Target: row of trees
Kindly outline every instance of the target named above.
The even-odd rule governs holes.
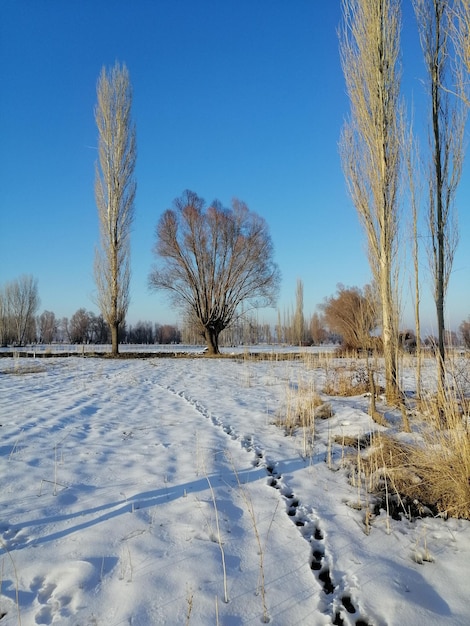
[[[39,315],[35,315],[33,311],[25,317],[23,309],[5,307],[4,293],[10,293],[10,289],[7,285],[0,293],[0,345],[23,345],[36,343],[45,344],[60,343],[83,344],[104,344],[111,343],[111,335],[109,326],[101,314],[97,315],[83,308],[78,309],[70,318],[65,317],[59,318],[51,311],[45,310]],[[181,342],[181,331],[174,325],[163,325],[146,321],[139,321],[134,325],[127,326],[125,322],[120,327],[119,341],[123,343],[140,344],[169,344]]]
[[[102,315],[80,308],[70,317],[58,318],[53,311],[45,310],[38,315],[40,303],[37,280],[31,276],[21,276],[0,288],[0,345],[22,345],[34,343],[52,344],[50,343],[98,344],[111,343],[112,338],[109,324]],[[293,322],[287,312],[274,328],[268,323],[259,322],[255,316],[248,314],[241,315],[224,331],[223,344],[229,346],[265,343],[286,343],[299,344],[298,321]],[[166,344],[179,343],[200,344],[202,338],[200,329],[189,315],[185,320],[181,331],[174,325],[153,323],[149,321],[139,321],[133,325],[127,325],[125,320],[120,324],[118,338],[119,342],[142,344]],[[307,325],[301,333],[301,344],[321,343],[331,338],[324,328],[315,334]]]
[[[292,345],[317,345],[329,343],[341,343],[344,349],[359,350],[377,347],[377,334],[380,327],[380,303],[376,291],[370,285],[363,288],[338,286],[336,294],[325,299],[319,310],[309,318],[305,317],[303,309],[303,283],[299,280],[297,284],[295,309],[278,314],[278,322],[273,326],[265,322],[260,322],[256,316],[251,314],[242,315],[225,330],[221,339],[222,345],[228,346],[282,343]],[[0,288],[0,345],[35,343],[50,344],[56,342],[86,344],[99,344],[110,343],[111,337],[109,326],[101,314],[97,315],[83,308],[78,309],[71,317],[57,318],[54,312],[46,310],[37,315],[40,302],[36,280],[30,276],[23,276]],[[149,321],[139,321],[133,325],[127,325],[125,321],[120,326],[119,341],[132,344],[170,344],[175,343],[200,344],[202,335],[189,317],[184,322],[181,331],[174,325],[153,323]],[[470,348],[470,318],[460,324],[459,335],[453,331],[444,331],[444,342],[446,346],[464,345]],[[407,349],[416,348],[417,338],[413,329],[399,332],[399,343]],[[430,336],[424,339],[424,343],[434,349],[438,346],[438,337]]]
[[[343,168],[351,197],[367,237],[370,267],[378,292],[385,363],[386,395],[390,402],[399,398],[397,370],[398,310],[397,258],[402,171],[408,170],[410,205],[412,209],[414,229],[414,243],[413,247],[416,291],[416,329],[419,338],[418,213],[420,187],[426,190],[425,196],[428,250],[436,310],[438,341],[438,379],[443,389],[445,378],[445,342],[444,313],[445,297],[458,238],[455,222],[454,201],[462,170],[464,131],[469,100],[467,89],[470,66],[470,0],[413,0],[426,73],[425,82],[428,98],[427,150],[419,150],[411,128],[406,129],[405,108],[400,92],[401,66],[400,36],[401,24],[401,0],[342,0],[343,20],[340,35],[341,60],[350,104],[350,114],[344,126],[340,143]],[[420,170],[424,172],[423,179],[418,179]]]
[[[453,216],[455,194],[461,176],[466,109],[461,103],[468,104],[464,75],[469,72],[469,0],[413,0],[424,61],[429,99],[428,150],[418,155],[412,129],[407,128],[404,103],[401,94],[401,0],[342,0],[343,20],[340,31],[340,53],[351,109],[340,138],[341,161],[349,190],[367,237],[369,258],[373,282],[376,287],[385,364],[386,396],[391,403],[399,399],[397,352],[399,318],[398,309],[397,254],[400,228],[399,211],[404,169],[409,171],[409,199],[413,214],[417,335],[419,339],[418,189],[423,181],[427,190],[426,217],[437,320],[439,380],[444,384],[444,303],[457,240]],[[151,288],[166,291],[207,342],[210,353],[218,353],[219,334],[235,321],[246,303],[247,308],[274,304],[279,286],[279,271],[273,261],[271,240],[264,221],[236,199],[229,210],[214,202],[208,206],[196,193],[187,191],[163,214],[157,225],[155,252],[157,264],[148,277]],[[117,352],[117,330],[127,311],[129,279],[129,235],[136,187],[133,178],[136,151],[135,128],[130,117],[132,94],[127,69],[116,64],[109,74],[103,68],[98,85],[98,103],[95,113],[99,134],[99,163],[96,178],[96,198],[100,220],[101,250],[97,255],[96,278],[100,308],[112,330],[113,352]],[[300,308],[296,309],[292,332],[295,343],[302,343],[305,325]],[[416,160],[423,164],[424,180],[416,182]],[[304,296],[298,291],[298,302]]]
[[[275,304],[280,280],[279,270],[273,260],[272,244],[265,221],[238,200],[234,199],[229,210],[216,201],[207,206],[202,198],[192,191],[186,191],[160,219],[156,231],[155,254],[157,261],[149,276],[149,284],[152,289],[165,291],[198,333],[205,338],[210,354],[219,353],[219,334],[236,320],[243,306],[256,307]],[[95,115],[98,131],[98,162],[96,166],[95,193],[100,229],[100,248],[96,251],[95,276],[99,308],[111,331],[113,355],[118,353],[119,328],[124,322],[129,303],[130,265],[130,231],[134,216],[136,145],[136,133],[131,114],[132,90],[127,68],[118,63],[109,71],[103,68],[97,84],[97,101]]]

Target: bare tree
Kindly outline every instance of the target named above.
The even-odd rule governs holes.
[[[8,312],[11,322],[14,335],[14,341],[19,345],[23,345],[27,339],[33,339],[35,332],[35,317],[40,304],[40,300],[38,290],[37,280],[30,275],[24,275],[7,284],[5,290]]]
[[[92,329],[92,313],[87,312],[85,308],[79,308],[72,316],[69,323],[68,330],[71,343],[85,344],[90,341]]]
[[[326,341],[327,333],[325,327],[325,322],[324,317],[317,312],[314,312],[311,318],[310,323],[310,334],[314,345],[319,345]]]
[[[408,184],[409,202],[411,208],[412,220],[411,230],[412,234],[412,251],[414,278],[413,283],[414,289],[414,305],[415,331],[414,335],[416,344],[415,348],[416,356],[416,394],[418,398],[421,397],[422,378],[421,372],[422,368],[421,333],[420,302],[421,298],[420,291],[419,243],[419,232],[418,228],[419,220],[419,212],[421,192],[421,186],[420,182],[422,179],[419,157],[419,149],[417,140],[414,135],[412,125],[410,125],[407,135],[403,137],[403,147],[405,167]]]
[[[277,313],[276,333],[277,343],[279,344],[284,343],[284,331],[281,319],[281,312],[278,308]]]
[[[55,339],[57,334],[58,327],[58,323],[54,313],[45,309],[38,318],[39,340],[44,343],[48,344],[52,343]]]
[[[337,296],[328,298],[321,307],[324,312],[326,322],[331,330],[339,333],[343,338],[342,344],[344,348],[356,350],[365,350],[366,359],[367,377],[370,390],[370,401],[369,412],[373,420],[385,427],[387,423],[383,416],[378,413],[376,407],[376,399],[377,391],[374,373],[369,354],[377,354],[379,346],[376,338],[372,334],[379,324],[379,315],[380,303],[373,286],[366,285],[362,290],[356,287],[346,288],[342,285],[338,285]],[[405,416],[405,430],[409,431],[409,425]]]
[[[179,331],[175,326],[166,324],[160,327],[159,343],[162,344],[167,344],[167,345],[171,344],[180,343],[180,335]]]
[[[466,348],[470,349],[470,317],[466,320],[462,321],[462,322],[459,327],[459,330],[461,334],[462,338],[463,344]]]
[[[379,306],[372,287],[367,285],[362,289],[355,287],[348,287],[338,284],[336,296],[327,297],[323,304],[319,306],[323,313],[325,322],[330,330],[339,334],[343,340],[343,348],[354,350],[368,350],[373,346],[372,333],[377,327],[379,322],[378,310]]]
[[[99,135],[99,161],[96,165],[95,194],[100,226],[100,250],[96,251],[95,266],[95,277],[97,288],[97,301],[103,317],[110,326],[113,355],[119,354],[119,326],[124,322],[129,304],[130,262],[130,231],[134,216],[134,203],[136,191],[136,184],[134,180],[134,171],[136,159],[136,131],[131,117],[132,89],[127,68],[116,63],[109,73],[103,67],[97,85],[97,104],[95,110],[95,118]]]
[[[234,198],[231,209],[225,209],[217,201],[206,209],[204,200],[191,191],[185,191],[181,198],[175,199],[173,208],[164,213],[157,224],[154,254],[163,261],[150,272],[149,287],[167,291],[193,322],[199,325],[199,329],[206,340],[209,354],[219,353],[218,335],[240,314],[242,305],[254,308],[273,305],[278,292],[280,277],[279,270],[273,259],[273,247],[266,223],[260,216],[250,211],[244,203]]]
[[[12,338],[11,323],[11,318],[9,313],[7,295],[6,289],[0,286],[0,346],[6,346],[10,342]]]
[[[444,316],[445,298],[458,240],[458,232],[454,207],[455,194],[461,177],[463,158],[463,143],[466,115],[461,100],[451,93],[452,84],[451,67],[451,38],[453,15],[451,4],[446,0],[412,0],[417,18],[427,75],[430,110],[429,133],[430,149],[428,173],[428,192],[429,196],[428,219],[430,238],[430,256],[434,287],[434,296],[437,318],[438,346],[438,381],[442,393],[445,381],[445,355]]]
[[[71,342],[70,329],[70,320],[66,317],[64,317],[59,320],[58,326],[58,330],[59,340],[63,342]]]
[[[385,368],[386,397],[388,401],[396,401],[398,394],[397,355],[397,306],[393,283],[398,223],[398,193],[400,173],[400,145],[402,118],[402,106],[400,102],[400,69],[399,64],[401,12],[399,0],[342,0],[343,12],[343,26],[340,33],[341,60],[351,107],[350,119],[345,123],[340,142],[340,146],[343,168],[351,196],[367,236],[370,267],[380,292],[382,315],[382,328]]]

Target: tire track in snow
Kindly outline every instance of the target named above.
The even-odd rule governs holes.
[[[341,584],[335,583],[332,568],[331,558],[328,554],[324,531],[320,523],[320,519],[313,509],[304,506],[285,482],[281,474],[277,470],[277,463],[267,458],[264,451],[260,445],[256,444],[252,435],[240,435],[230,424],[226,424],[219,418],[211,412],[200,402],[183,390],[179,391],[170,386],[164,386],[157,383],[159,387],[181,398],[215,426],[220,428],[233,440],[238,441],[243,449],[254,454],[255,458],[252,462],[254,467],[264,467],[267,474],[268,485],[278,490],[286,505],[286,513],[298,529],[303,538],[308,542],[311,548],[311,555],[310,566],[312,573],[322,589],[324,593],[322,608],[324,614],[330,614],[333,626],[372,626],[373,621],[361,615],[346,587],[344,579]]]

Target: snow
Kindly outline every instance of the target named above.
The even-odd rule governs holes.
[[[330,398],[335,416],[316,421],[313,447],[300,428],[290,437],[277,423],[295,389],[306,381],[320,393],[324,370],[307,367],[304,361],[186,358],[108,359],[75,357],[63,359],[0,359],[0,471],[2,476],[0,530],[0,624],[29,626],[40,624],[135,626],[173,624],[241,626],[268,622],[279,625],[366,624],[372,626],[470,624],[468,565],[470,558],[470,522],[455,519],[427,518],[412,521],[388,519],[385,510],[372,521],[367,535],[363,511],[354,505],[363,497],[348,479],[341,445],[331,443],[334,435],[358,437],[377,428],[367,415],[367,398]]]

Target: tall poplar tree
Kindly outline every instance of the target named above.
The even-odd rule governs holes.
[[[428,200],[428,220],[430,239],[430,253],[437,321],[438,343],[438,377],[441,401],[445,382],[445,342],[444,338],[445,322],[445,298],[458,240],[458,233],[454,208],[455,195],[461,176],[463,160],[463,145],[466,116],[462,102],[453,92],[459,75],[453,74],[452,43],[451,37],[455,15],[452,2],[445,0],[412,0],[417,18],[427,77],[427,84],[429,96],[429,143],[430,147],[427,176]]]
[[[350,115],[344,126],[340,142],[342,164],[351,197],[367,236],[369,259],[372,273],[380,293],[385,372],[386,396],[388,401],[395,402],[398,396],[397,349],[397,307],[394,283],[394,268],[398,226],[398,194],[400,174],[400,144],[402,120],[402,106],[400,100],[400,82],[401,74],[399,62],[401,13],[400,0],[342,0],[343,20],[340,36],[340,53],[350,105]]]
[[[127,66],[117,63],[108,72],[103,66],[97,85],[97,104],[95,108],[95,118],[99,134],[98,161],[96,165],[95,186],[95,195],[100,227],[100,249],[96,251],[95,264],[95,277],[97,288],[97,301],[103,317],[110,326],[112,342],[112,354],[117,355],[119,351],[119,326],[124,322],[129,304],[130,266],[130,233],[134,215],[134,203],[136,191],[134,172],[136,157],[136,130],[131,116],[132,98],[132,90]]]
[[[296,345],[301,346],[304,340],[305,330],[304,307],[304,302],[303,293],[304,295],[303,282],[301,279],[297,279],[296,292],[296,306],[293,321],[293,343]]]

